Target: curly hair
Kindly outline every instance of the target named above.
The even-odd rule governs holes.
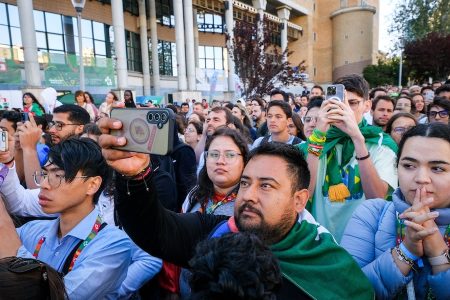
[[[208,239],[201,242],[197,245],[195,256],[190,260],[189,264],[191,268],[192,274],[190,281],[192,291],[191,299],[198,300],[244,299],[249,300],[257,299],[268,300],[276,299],[276,292],[280,288],[282,280],[280,268],[276,259],[271,252],[256,235],[248,233],[231,233],[218,238]]]

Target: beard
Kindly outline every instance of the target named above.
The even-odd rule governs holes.
[[[260,211],[248,204],[243,204],[238,210],[235,218],[236,224],[239,230],[240,231],[252,233],[256,235],[267,245],[275,244],[283,239],[291,229],[294,224],[296,220],[297,213],[291,209],[286,208],[277,224],[268,224],[265,220],[264,215]],[[259,216],[260,220],[258,223],[254,222],[250,223],[246,222],[245,217],[246,216],[242,216],[242,212],[246,209],[249,210]]]

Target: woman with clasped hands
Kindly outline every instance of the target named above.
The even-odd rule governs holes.
[[[378,299],[411,299],[411,295],[418,299],[450,299],[450,260],[449,256],[450,236],[450,126],[442,124],[431,124],[429,125],[419,125],[406,132],[399,145],[398,168],[399,188],[394,192],[392,202],[379,199],[367,200],[355,211],[346,228],[341,244],[356,260],[374,287]]]

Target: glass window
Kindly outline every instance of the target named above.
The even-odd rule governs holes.
[[[38,11],[34,10],[33,12],[35,24],[35,27],[37,31],[45,31],[45,25],[44,14],[42,11]]]
[[[37,46],[38,48],[47,49],[47,44],[46,37],[45,33],[41,32],[36,32]]]
[[[62,35],[54,34],[50,34],[50,32],[47,36],[48,40],[48,47],[49,49],[60,50],[64,50],[63,38]]]
[[[85,38],[92,38],[92,28],[91,21],[82,19],[81,21],[82,33],[82,37]],[[78,31],[74,34],[77,35],[78,35]]]
[[[11,27],[11,34],[12,46],[22,46],[22,42],[20,28]]]
[[[214,60],[212,59],[206,59],[206,68],[209,69],[214,69]]]
[[[0,24],[4,25],[8,25],[7,15],[6,10],[6,5],[4,3],[0,3]]]
[[[205,47],[205,57],[208,58],[214,58],[214,51],[213,47]]]
[[[95,41],[95,53],[96,55],[100,55],[105,56],[106,54],[106,46],[104,41]]]
[[[101,23],[96,22],[92,22],[93,24],[94,37],[96,40],[100,40],[104,41],[105,39],[105,29],[103,24]]]
[[[203,46],[199,46],[199,52],[198,50],[199,54],[199,58],[205,58],[205,47]]]
[[[6,26],[0,25],[0,44],[7,45],[9,46],[10,45],[10,41],[8,27]]]
[[[46,24],[47,32],[57,33],[61,34],[63,33],[62,26],[61,15],[59,15],[51,13],[45,13]]]
[[[205,69],[206,67],[206,65],[205,60],[200,60],[199,62],[199,66],[201,69]]]
[[[9,23],[10,26],[19,27],[20,27],[19,17],[18,13],[18,9],[17,6],[8,5]]]
[[[94,53],[94,51],[93,40],[88,38],[84,38],[82,39],[83,55],[85,56],[89,53],[95,54]]]

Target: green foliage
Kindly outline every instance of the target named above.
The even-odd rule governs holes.
[[[398,56],[393,58],[379,58],[377,65],[370,65],[364,68],[363,73],[364,78],[366,79],[372,88],[374,87],[386,85],[398,85],[399,60]],[[406,83],[405,76],[403,76],[403,83]]]
[[[397,43],[397,47],[401,46],[406,42],[410,42],[414,40],[424,38],[429,32],[436,32],[442,34],[450,34],[450,0],[401,0],[397,6],[393,16],[393,21],[390,29],[391,33],[397,33],[404,40]]]

